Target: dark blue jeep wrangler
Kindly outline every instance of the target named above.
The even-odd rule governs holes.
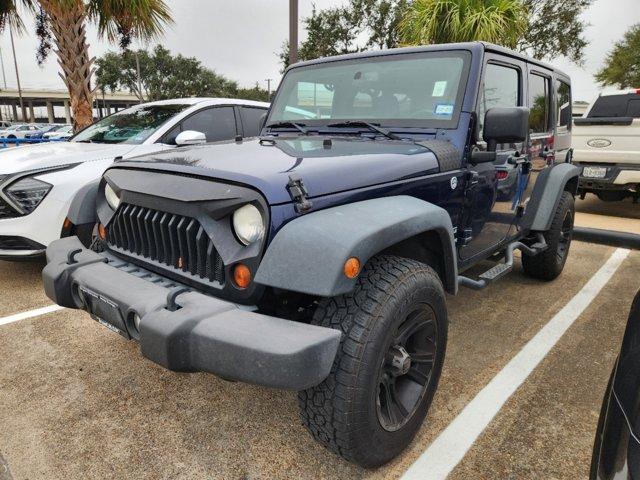
[[[298,391],[302,422],[319,442],[349,460],[370,467],[385,463],[402,451],[418,431],[432,400],[442,368],[447,340],[446,293],[457,294],[459,285],[479,289],[512,269],[514,249],[521,249],[524,273],[548,281],[561,273],[571,243],[578,169],[565,161],[570,157],[570,79],[554,68],[493,45],[469,43],[363,53],[296,64],[286,71],[258,138],[192,146],[114,163],[98,184],[87,186],[75,199],[68,219],[76,225],[99,223],[91,250],[72,236],[50,244],[43,276],[47,295],[62,306],[87,310],[102,325],[140,344],[142,355],[174,371],[207,371],[228,379]],[[462,272],[486,259],[496,265],[475,278]],[[198,144],[203,136],[193,131],[182,131],[183,140]]]

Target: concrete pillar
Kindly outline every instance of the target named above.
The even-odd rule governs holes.
[[[11,105],[12,109],[12,121],[17,122],[18,120],[18,112],[17,105],[18,104],[14,103]]]
[[[29,122],[34,123],[35,123],[35,116],[33,102],[29,102],[28,106],[29,110]]]
[[[51,101],[47,101],[46,104],[47,114],[49,123],[55,123],[55,118],[53,104]]]
[[[64,100],[65,117],[66,121],[68,124],[72,123],[71,116],[71,114],[69,102],[68,100]]]

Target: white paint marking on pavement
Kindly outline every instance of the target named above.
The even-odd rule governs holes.
[[[66,308],[58,305],[51,305],[46,307],[45,307],[15,314],[6,317],[0,318],[0,325],[3,325],[34,317],[43,315],[57,311]]]
[[[607,261],[573,298],[544,326],[476,396],[419,457],[415,463],[406,471],[401,480],[444,480],[462,459],[480,435],[510,397],[527,378],[574,322],[589,305],[607,283],[624,260],[629,255],[629,250],[618,248]]]

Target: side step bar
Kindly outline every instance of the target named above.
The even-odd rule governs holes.
[[[538,238],[538,242],[529,247],[521,242],[514,242],[508,245],[505,252],[505,259],[504,263],[499,263],[490,269],[480,275],[478,281],[464,276],[458,276],[458,285],[477,290],[483,289],[491,283],[503,277],[513,269],[514,257],[514,252],[517,248],[530,255],[535,255],[547,249],[548,247],[543,236],[539,234]]]

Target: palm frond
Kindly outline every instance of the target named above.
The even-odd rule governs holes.
[[[100,36],[104,36],[111,42],[120,42],[125,48],[133,37],[145,40],[151,40],[159,37],[163,32],[166,26],[173,23],[169,8],[163,0],[89,0],[87,7],[87,12],[89,19],[97,24]]]
[[[29,11],[33,12],[35,9],[35,0],[0,0],[0,33],[9,25],[18,33],[24,33],[24,25],[20,16],[19,11],[20,6]]]
[[[420,44],[458,42],[481,40],[504,45],[513,48],[525,32],[528,12],[521,0],[415,0],[411,8],[400,25],[401,37],[404,44]]]

